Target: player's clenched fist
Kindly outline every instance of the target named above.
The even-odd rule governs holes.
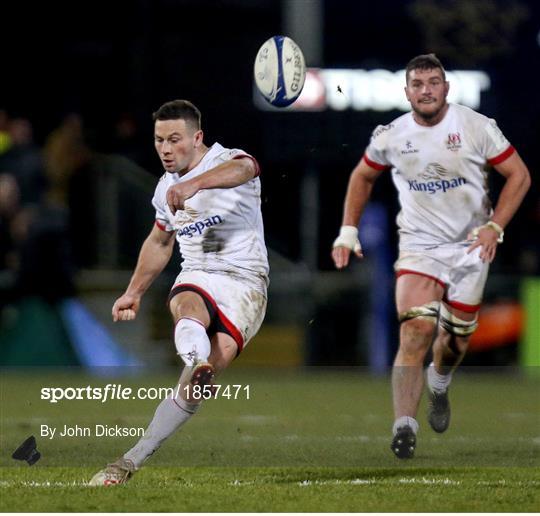
[[[167,190],[166,197],[167,203],[170,210],[174,215],[177,210],[183,210],[185,201],[190,198],[197,193],[198,189],[192,181],[188,181],[176,184],[172,186]]]
[[[121,321],[129,321],[135,319],[137,313],[139,309],[140,303],[140,298],[136,296],[128,294],[124,294],[119,298],[115,302],[112,309],[112,316],[114,322]]]

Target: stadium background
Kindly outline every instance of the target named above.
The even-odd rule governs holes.
[[[535,510],[538,506],[538,451],[540,420],[537,371],[540,364],[540,195],[538,187],[540,119],[540,3],[522,0],[391,1],[299,0],[142,0],[107,2],[99,0],[68,5],[12,3],[3,12],[0,100],[0,477],[0,509],[9,511],[130,510],[316,511]],[[423,414],[417,458],[411,463],[397,462],[387,448],[392,417],[388,371],[398,340],[394,314],[392,265],[396,250],[396,197],[389,176],[379,179],[361,230],[367,259],[339,273],[332,269],[329,252],[340,223],[343,197],[350,172],[362,154],[374,125],[391,121],[402,112],[365,110],[264,111],[253,102],[252,65],[258,47],[273,34],[288,34],[303,47],[309,67],[399,71],[413,55],[435,51],[449,70],[484,70],[492,86],[482,93],[479,111],[495,119],[530,167],[533,188],[507,230],[488,281],[480,329],[451,394],[456,407],[450,431],[441,437],[429,432]],[[54,405],[39,399],[42,386],[69,387],[91,385],[171,386],[177,378],[179,364],[171,337],[172,325],[163,302],[180,263],[178,253],[146,296],[136,322],[114,325],[109,318],[112,304],[128,283],[141,243],[154,221],[149,198],[162,171],[153,147],[151,112],[174,97],[190,99],[202,110],[206,142],[240,147],[256,156],[262,167],[263,211],[271,269],[268,313],[262,330],[221,381],[252,385],[252,400],[213,400],[151,460],[153,465],[120,492],[96,493],[80,489],[96,470],[130,445],[125,438],[48,440],[39,436],[39,424],[110,424],[146,426],[157,401],[147,400],[107,403],[68,401]],[[36,435],[42,458],[33,469],[11,458],[12,451],[30,434]],[[503,182],[492,173],[490,186],[495,196]]]

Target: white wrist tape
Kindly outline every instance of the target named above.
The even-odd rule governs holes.
[[[339,247],[345,247],[355,252],[359,252],[362,251],[362,248],[358,238],[358,231],[357,227],[351,226],[343,226],[340,228],[340,232],[338,236],[335,240],[332,247],[334,248]]]
[[[503,243],[504,233],[504,231],[501,226],[493,221],[488,221],[487,223],[481,226],[477,227],[472,230],[472,235],[475,240],[478,236],[478,234],[481,229],[488,228],[492,229],[498,234],[498,238],[497,242],[499,243]]]

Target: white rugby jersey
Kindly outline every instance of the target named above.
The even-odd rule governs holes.
[[[444,119],[433,128],[416,124],[411,111],[385,126],[378,126],[374,131],[364,156],[368,165],[379,170],[391,168],[393,181],[398,191],[401,210],[397,218],[400,236],[400,249],[409,249],[464,241],[470,230],[487,222],[493,211],[488,196],[486,164],[497,165],[511,155],[515,151],[497,126],[495,121],[464,106],[451,103]]]
[[[182,176],[175,173],[164,173],[156,188],[152,203],[156,211],[156,223],[163,231],[176,231],[176,236],[183,259],[182,271],[224,272],[246,278],[255,276],[260,277],[267,283],[269,269],[263,229],[260,194],[261,190],[260,179],[256,177],[239,186],[233,188],[207,189],[201,190],[185,202],[185,209],[177,211],[176,215],[172,214],[166,202],[166,192],[172,185],[189,180],[229,160],[250,155],[239,149],[226,149],[218,143],[214,143],[196,167]]]

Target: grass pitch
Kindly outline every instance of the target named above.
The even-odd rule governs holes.
[[[45,386],[96,386],[114,382],[134,386],[173,386],[176,373],[168,372],[159,375],[90,377],[78,371],[3,371],[0,387],[0,511],[131,511],[210,512],[414,512],[537,511],[540,506],[540,399],[538,379],[501,371],[496,374],[457,373],[450,392],[453,410],[451,428],[442,436],[431,431],[425,417],[425,403],[421,406],[419,442],[415,458],[406,462],[395,458],[389,449],[392,418],[389,378],[375,378],[359,370],[249,371],[233,368],[220,378],[218,383],[250,385],[250,398],[207,400],[197,415],[162,447],[128,485],[102,489],[86,486],[93,473],[131,447],[137,439],[132,437],[68,437],[49,439],[40,436],[41,425],[92,427],[96,424],[146,427],[158,401],[138,400],[112,401],[62,401],[54,405],[40,399],[40,389]],[[42,459],[32,467],[11,459],[11,453],[26,437],[35,434]]]

